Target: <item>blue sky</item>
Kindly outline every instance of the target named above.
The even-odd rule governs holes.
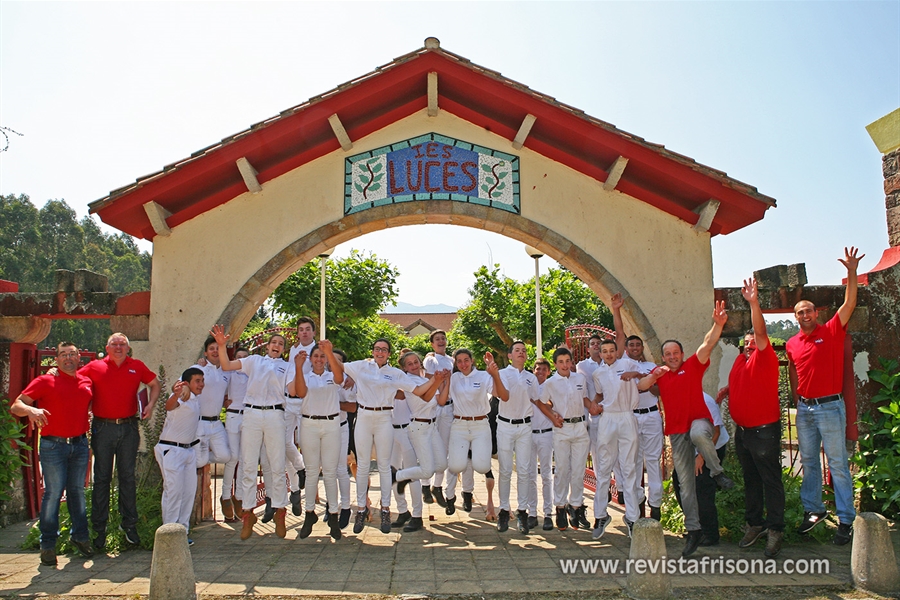
[[[837,261],[844,245],[859,245],[867,255],[860,269],[872,268],[887,245],[880,156],[864,127],[900,106],[900,2],[619,2],[195,3],[41,3],[0,1],[0,125],[21,133],[0,156],[0,194],[27,193],[37,205],[61,197],[84,216],[87,203],[210,144],[420,47],[427,36],[438,36],[443,47],[637,135],[727,173],[779,202],[761,223],[712,241],[715,285],[734,286],[756,269],[805,261],[811,283],[838,284],[844,270]],[[507,275],[521,280],[533,276],[533,263],[517,241],[461,227],[419,226],[367,235],[336,249],[339,256],[354,247],[372,251],[400,268],[400,300],[414,304],[442,303],[461,305],[478,265],[499,261]],[[440,245],[440,268],[420,258],[422,248]]]

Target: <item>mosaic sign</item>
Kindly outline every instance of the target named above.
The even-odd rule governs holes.
[[[345,170],[345,215],[382,205],[411,201],[446,200],[472,203],[489,206],[520,214],[519,173],[519,157],[434,133],[426,135],[396,143],[347,158]]]

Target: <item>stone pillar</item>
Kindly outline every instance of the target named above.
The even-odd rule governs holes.
[[[871,512],[858,513],[853,525],[854,529],[851,556],[851,572],[854,585],[858,588],[881,594],[893,594],[900,590],[900,576],[886,518],[879,514]]]
[[[900,108],[866,126],[867,131],[878,149],[883,155],[883,164],[884,186],[889,247],[893,248],[900,246]]]
[[[156,530],[151,566],[149,596],[150,600],[196,600],[196,584],[191,555],[187,540],[187,531],[182,525],[173,523],[163,525]]]
[[[641,600],[660,600],[672,597],[672,585],[670,575],[666,570],[666,548],[661,524],[655,520],[647,518],[641,518],[634,524],[629,556],[632,563],[627,576],[626,590],[629,596]]]

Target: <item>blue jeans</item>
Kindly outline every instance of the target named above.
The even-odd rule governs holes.
[[[118,501],[119,511],[122,517],[121,526],[126,530],[137,525],[138,518],[136,503],[136,479],[135,475],[137,454],[140,438],[137,419],[118,424],[94,420],[92,426],[91,446],[94,454],[94,468],[91,522],[94,530],[100,537],[105,536],[109,517],[110,495],[114,458],[117,472],[119,492]]]
[[[820,450],[823,446],[832,478],[837,512],[840,523],[852,525],[856,515],[853,500],[853,485],[849,470],[847,449],[845,441],[846,433],[846,414],[844,402],[839,400],[819,405],[807,405],[802,401],[798,403],[797,414],[797,431],[803,470],[803,479],[800,492],[801,500],[805,512],[822,513],[826,511],[822,498],[822,470],[820,456]]]
[[[85,502],[84,485],[89,457],[88,443],[85,437],[67,444],[61,438],[49,437],[41,437],[39,449],[39,460],[44,483],[44,491],[41,503],[39,527],[41,533],[40,540],[40,549],[54,549],[59,535],[59,512],[62,494],[66,492],[68,510],[72,523],[71,539],[81,542],[89,541],[89,536]]]

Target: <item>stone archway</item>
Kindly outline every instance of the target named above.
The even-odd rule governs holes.
[[[379,213],[366,212],[348,216],[310,232],[271,258],[244,284],[225,309],[219,319],[231,331],[242,331],[258,308],[273,289],[289,275],[318,254],[315,249],[321,242],[331,247],[357,237],[360,231],[371,231],[407,225],[438,224],[450,224],[494,231],[535,247],[564,266],[589,285],[600,298],[607,298],[618,292],[628,293],[623,285],[595,259],[563,237],[544,226],[520,216],[503,212],[484,206],[469,204],[455,210],[451,202],[430,201],[388,205]],[[627,330],[640,333],[649,348],[659,347],[659,340],[651,323],[640,307],[629,297],[626,301],[628,319]]]
[[[134,343],[135,352],[149,364],[177,372],[195,359],[210,326],[221,321],[237,334],[268,295],[294,270],[333,246],[381,229],[414,224],[450,224],[489,230],[534,246],[570,269],[603,299],[618,291],[626,295],[625,317],[628,330],[644,337],[649,351],[654,354],[660,340],[675,336],[685,341],[686,350],[697,346],[708,328],[713,296],[710,233],[615,189],[526,147],[518,149],[520,204],[513,210],[460,199],[389,201],[349,212],[340,199],[345,196],[345,166],[350,157],[340,148],[267,182],[258,192],[247,191],[174,227],[167,235],[154,237],[154,247],[149,341]],[[484,148],[510,148],[508,140],[445,111],[432,118],[423,110],[383,128],[352,144],[354,152],[366,153],[434,132]]]

